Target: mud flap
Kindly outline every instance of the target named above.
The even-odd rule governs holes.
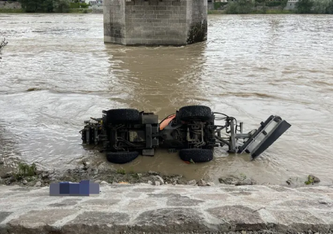
[[[239,148],[238,153],[246,152],[251,154],[252,159],[254,159],[258,156],[263,152],[279,138],[283,133],[291,127],[289,123],[284,120],[282,120],[279,116],[275,116],[271,115],[266,121],[261,123],[261,125],[257,131],[253,134],[251,136],[245,143],[244,145]]]

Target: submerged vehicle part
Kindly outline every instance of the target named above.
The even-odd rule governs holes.
[[[244,152],[249,153],[253,159],[257,157],[279,138],[291,125],[280,117],[272,115],[266,121],[261,123],[258,129],[253,130],[247,133],[243,133],[243,122],[238,123],[235,118],[219,112],[212,112],[210,108],[206,106],[197,105],[181,107],[176,113],[170,115],[165,118],[159,123],[158,116],[152,113],[141,112],[135,109],[111,109],[103,112],[102,118],[91,118],[91,120],[85,121],[85,125],[81,132],[83,144],[99,146],[101,151],[105,151],[108,161],[115,163],[126,163],[135,159],[139,155],[154,156],[156,147],[178,150],[181,159],[185,161],[198,162],[206,162],[213,159],[213,151],[214,147],[227,147],[228,152],[240,154]],[[224,125],[216,125],[214,120],[224,120]]]

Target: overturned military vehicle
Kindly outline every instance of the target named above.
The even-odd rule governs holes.
[[[219,112],[212,112],[209,107],[200,105],[194,105],[192,106],[185,106],[181,108],[174,114],[169,115],[160,122],[158,122],[158,116],[152,113],[141,112],[135,109],[111,109],[103,112],[102,118],[93,118],[84,122],[85,125],[81,132],[83,144],[99,146],[101,151],[105,152],[109,162],[122,164],[130,162],[140,155],[153,156],[156,148],[160,147],[172,150],[179,150],[180,158],[185,161],[196,162],[206,162],[212,160],[214,147],[224,147],[231,153],[241,153],[245,152],[251,155],[252,159],[256,158],[281,136],[291,125],[280,117],[272,115],[265,121],[260,124],[259,128],[251,131],[247,133],[243,133],[243,123],[236,120],[235,118]],[[214,120],[224,120],[224,125],[216,125]]]

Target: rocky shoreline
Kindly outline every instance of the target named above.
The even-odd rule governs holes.
[[[132,171],[128,172],[123,169],[118,169],[102,166],[92,166],[89,162],[84,160],[75,168],[64,171],[55,170],[51,171],[44,170],[37,168],[35,164],[30,165],[20,162],[13,162],[9,165],[7,162],[6,165],[0,157],[0,184],[7,185],[14,185],[39,187],[48,186],[52,183],[63,181],[78,182],[85,180],[90,180],[97,183],[104,184],[146,184],[159,186],[160,185],[180,185],[215,186],[214,182],[206,181],[203,178],[199,180],[187,180],[184,176],[179,174],[173,175],[164,175],[154,171],[151,171],[139,173]],[[219,184],[224,184],[237,186],[248,185],[255,185],[259,183],[245,175],[241,174],[237,176],[231,175],[219,179]],[[292,187],[298,187],[316,184],[320,182],[319,178],[313,175],[310,175],[306,178],[292,177],[287,180],[285,185]]]
[[[99,164],[94,163],[87,158],[77,162],[77,167],[66,170],[47,170],[38,165],[31,164],[21,161],[20,153],[15,151],[15,143],[12,138],[0,124],[0,145],[6,146],[0,149],[0,185],[16,185],[32,187],[40,187],[49,186],[49,184],[62,181],[79,182],[82,180],[90,180],[102,184],[134,184],[163,185],[186,185],[209,186],[224,184],[237,186],[248,185],[270,185],[259,183],[249,176],[241,173],[224,176],[213,182],[208,178],[199,178],[198,180],[188,179],[181,174],[169,175],[164,175],[158,172],[148,171],[139,173],[132,171],[126,171],[123,169],[117,169],[111,166],[106,162]],[[292,177],[285,181],[281,181],[281,185],[292,187],[301,187],[319,183],[320,179],[312,175],[307,176]]]
[[[144,183],[154,185],[173,184],[190,185],[209,186],[214,184],[211,182],[207,182],[202,179],[198,181],[194,180],[188,180],[181,175],[163,175],[153,171],[143,172],[145,173],[127,172],[125,170],[108,168],[97,168],[90,166],[89,162],[84,161],[81,165],[73,169],[69,169],[65,171],[55,171],[57,170],[49,171],[41,170],[32,165],[18,163],[16,167],[11,167],[5,166],[3,162],[0,161],[0,184],[7,185],[12,185],[31,186],[38,187],[49,186],[50,183],[62,181],[78,182],[82,180],[89,180],[103,184],[118,184],[116,183],[131,184]],[[32,173],[20,172],[22,165],[32,171],[30,172]]]

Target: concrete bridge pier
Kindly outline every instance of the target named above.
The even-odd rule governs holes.
[[[191,44],[197,42],[205,41],[207,37],[207,0],[104,0],[104,42],[127,45],[182,45]]]

